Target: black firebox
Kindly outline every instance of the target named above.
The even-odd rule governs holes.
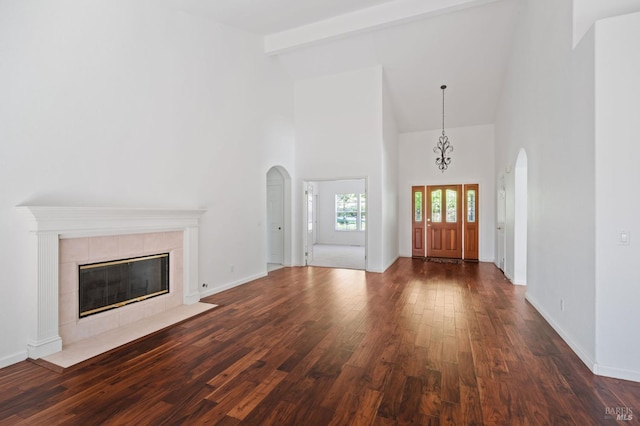
[[[153,255],[84,265],[79,265],[79,314],[80,318],[164,294],[169,293],[169,253]]]

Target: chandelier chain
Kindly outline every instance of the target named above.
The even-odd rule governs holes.
[[[443,110],[442,119],[442,133],[444,136],[445,132],[445,100],[444,91],[446,87],[447,86],[443,86],[442,89],[442,112]]]

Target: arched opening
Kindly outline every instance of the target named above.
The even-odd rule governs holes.
[[[286,169],[280,166],[274,166],[268,170],[267,175],[266,202],[267,200],[266,212],[267,216],[266,221],[267,225],[266,234],[266,250],[267,268],[269,271],[285,266],[291,266],[291,183],[290,176]]]
[[[527,180],[528,166],[528,158],[525,150],[521,149],[518,154],[515,166],[514,175],[514,267],[513,284],[522,285],[527,285],[527,239],[528,217],[528,184]]]
[[[497,204],[496,209],[497,213],[496,228],[496,259],[495,263],[498,268],[504,272],[506,272],[506,249],[507,247],[506,232],[507,192],[505,184],[505,176],[501,175],[499,179],[497,197],[496,196]]]

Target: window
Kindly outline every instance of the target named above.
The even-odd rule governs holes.
[[[476,214],[476,189],[468,189],[467,192],[467,222],[472,223],[476,222],[475,214]]]
[[[336,216],[335,223],[335,230],[342,231],[364,231],[366,228],[366,194],[335,194],[335,206]]]
[[[457,195],[458,195],[456,190],[446,189],[446,223],[457,223]]]
[[[360,230],[364,231],[366,228],[366,194],[359,194],[359,209],[360,217],[359,215],[360,223]]]
[[[442,206],[442,190],[438,189],[431,192],[431,211],[432,219],[431,217],[432,222],[440,223],[442,220],[441,210]]]
[[[416,191],[414,195],[414,221],[417,222],[422,222],[422,201],[423,193],[419,191]]]

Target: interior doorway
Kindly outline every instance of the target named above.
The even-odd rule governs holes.
[[[506,265],[506,234],[505,230],[506,224],[506,208],[507,202],[506,197],[505,178],[503,174],[499,181],[497,199],[497,215],[496,238],[497,248],[496,265],[504,274]]]
[[[311,183],[307,183],[305,192],[306,200],[306,235],[305,264],[308,265],[312,264],[314,259],[314,247],[317,242],[316,237],[317,222],[316,211],[317,200],[315,198],[314,185]]]
[[[291,251],[290,240],[291,218],[290,214],[291,198],[291,192],[290,177],[286,169],[280,166],[274,166],[268,170],[267,175],[266,200],[267,204],[266,209],[266,250],[267,270],[269,271],[280,268],[284,266],[291,265]]]
[[[514,251],[513,256],[514,264],[513,283],[519,285],[527,285],[527,239],[528,217],[528,159],[525,149],[520,149],[515,165],[514,176],[514,236]]]
[[[416,257],[479,260],[479,223],[478,219],[479,201],[479,184],[468,184],[464,185],[412,186],[412,256]]]
[[[305,224],[304,241],[304,253],[305,265],[366,270],[366,249],[367,219],[366,208],[367,204],[366,185],[366,179],[361,178],[353,179],[317,180],[304,182],[305,194],[304,212],[303,216]]]

